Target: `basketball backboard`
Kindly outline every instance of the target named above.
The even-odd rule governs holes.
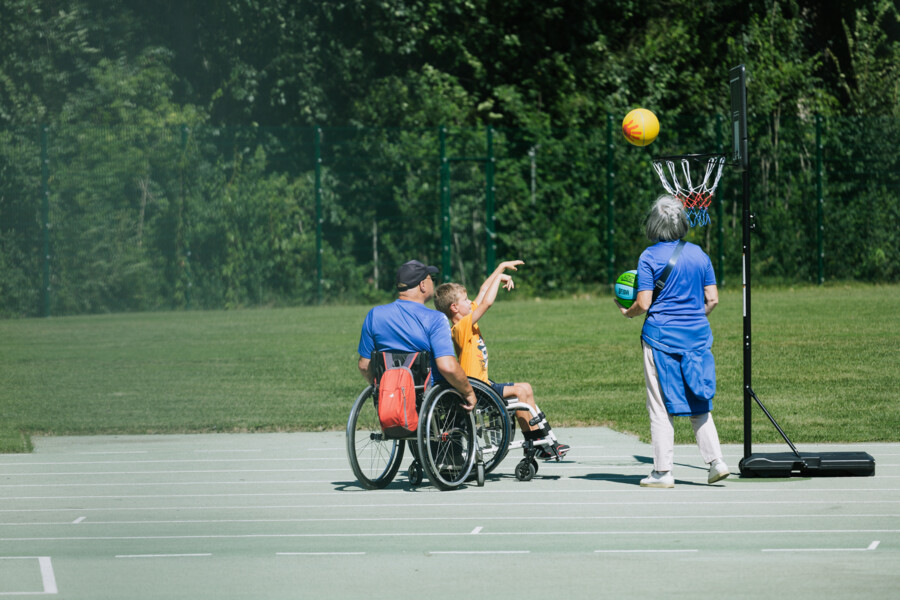
[[[732,164],[740,170],[746,170],[749,162],[748,151],[747,112],[747,105],[745,68],[743,64],[731,69],[729,73],[731,118],[733,139],[732,144]]]

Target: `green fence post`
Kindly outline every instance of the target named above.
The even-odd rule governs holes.
[[[820,285],[824,284],[824,250],[823,246],[824,228],[823,222],[824,218],[824,196],[823,192],[822,153],[823,148],[821,140],[821,135],[822,119],[821,115],[816,115],[815,119],[816,129],[816,183],[817,205],[817,278]]]
[[[49,317],[51,313],[50,306],[51,300],[50,291],[50,245],[49,194],[49,170],[48,147],[48,129],[47,125],[40,125],[40,134],[41,172],[42,201],[41,208],[42,220],[42,259],[43,265],[42,288],[42,316]]]
[[[318,304],[323,304],[323,264],[322,266],[323,254],[322,226],[323,220],[322,213],[321,156],[321,144],[322,130],[317,124],[314,128],[315,174],[315,200],[316,222],[316,291]]]
[[[440,197],[441,255],[441,278],[444,283],[449,282],[451,277],[451,257],[450,253],[451,245],[450,214],[449,215],[450,199],[449,180],[450,182],[449,161],[446,154],[446,138],[447,132],[445,126],[441,126],[439,131],[440,149]]]
[[[187,220],[185,216],[185,185],[186,177],[185,170],[188,139],[189,137],[189,130],[187,126],[183,124],[181,128],[181,149],[182,153],[181,162],[181,213],[179,217],[179,226],[181,230],[182,243],[184,247],[184,273],[187,280],[185,288],[185,308],[189,311],[191,308],[192,280],[190,266],[191,251],[186,232],[187,227],[185,223]]]
[[[614,150],[613,139],[614,119],[612,114],[607,113],[607,204],[608,208],[607,221],[608,265],[608,285],[613,286],[616,278],[615,269],[614,213]]]
[[[717,194],[715,198],[716,206],[717,234],[717,269],[719,286],[725,287],[724,262],[724,230],[723,203],[721,194]],[[724,155],[723,134],[723,116],[717,113],[716,118],[716,130],[717,152]]]
[[[486,187],[485,214],[486,244],[486,256],[485,275],[488,276],[492,273],[495,267],[496,239],[494,205],[495,198],[494,175],[495,159],[493,149],[493,128],[488,124],[486,133],[487,137],[487,159],[485,163]]]

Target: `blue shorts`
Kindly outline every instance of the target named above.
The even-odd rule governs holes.
[[[513,385],[513,382],[504,383],[500,383],[490,382],[490,385],[494,392],[498,394],[501,399],[504,398],[504,388]]]

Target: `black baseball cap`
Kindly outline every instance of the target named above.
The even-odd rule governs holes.
[[[439,270],[436,266],[427,266],[416,260],[412,260],[403,264],[398,270],[396,280],[398,290],[403,291],[411,288],[417,285],[431,275],[437,274]]]

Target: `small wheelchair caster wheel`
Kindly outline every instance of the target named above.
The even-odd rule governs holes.
[[[420,485],[423,480],[423,470],[421,466],[418,461],[414,461],[409,467],[408,472],[408,477],[411,485],[415,487]]]
[[[485,483],[485,468],[483,462],[479,462],[476,466],[476,482],[478,487],[483,487]]]
[[[539,464],[537,460],[533,458],[531,460],[531,464],[533,468],[535,474],[536,474],[539,468]]]
[[[515,470],[516,478],[520,481],[530,481],[534,476],[536,472],[535,466],[530,461],[522,460],[518,464]]]

